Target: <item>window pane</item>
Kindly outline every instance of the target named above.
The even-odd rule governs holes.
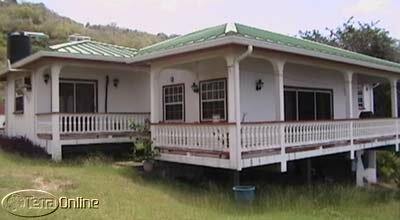
[[[15,100],[15,111],[18,112],[23,112],[24,110],[24,97],[22,96],[18,97],[16,97]]]
[[[224,101],[214,101],[212,102],[204,102],[203,105],[203,119],[207,120],[212,119],[213,119],[214,116],[218,117],[221,119],[225,119],[225,112]]]
[[[317,116],[317,120],[332,119],[332,113],[331,98],[331,94],[329,93],[316,93],[316,102]]]
[[[73,113],[74,111],[74,84],[72,83],[60,83],[60,111],[62,112],[69,113]]]
[[[77,83],[76,86],[76,112],[79,113],[90,113],[95,112],[95,98],[96,100],[95,93],[95,88],[94,84]]]
[[[183,110],[183,105],[181,104],[177,104],[173,105],[169,105],[165,106],[166,113],[165,118],[166,116],[166,120],[182,120],[183,118],[183,113],[182,108]]]
[[[300,91],[302,92],[298,92],[298,102],[299,120],[315,120],[315,111],[314,96],[314,92],[306,92]]]
[[[184,110],[183,112],[184,104],[184,86],[182,85],[174,85],[176,86],[172,86],[164,87],[164,109],[165,113],[164,114],[165,120],[175,120],[175,121],[179,120],[183,120]]]
[[[297,120],[297,109],[296,92],[294,91],[285,91],[284,94],[285,115],[285,120],[289,121],[293,121]]]
[[[226,119],[225,111],[226,107],[226,102],[225,98],[226,94],[225,85],[226,84],[225,80],[219,80],[213,81],[202,82],[200,87],[201,89],[201,97],[202,119],[205,120],[212,120],[214,116],[224,120]]]

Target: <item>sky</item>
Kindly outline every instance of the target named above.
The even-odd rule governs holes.
[[[305,30],[316,29],[323,30],[327,27],[334,28],[340,25],[353,15],[356,19],[363,22],[380,21],[379,26],[389,31],[391,36],[400,39],[400,0],[289,0],[66,0],[24,0],[32,2],[42,2],[49,8],[61,15],[69,17],[81,23],[100,24],[109,24],[113,22],[122,27],[145,31],[150,33],[183,34],[204,28],[229,22],[236,22],[285,34],[297,35],[299,30]]]

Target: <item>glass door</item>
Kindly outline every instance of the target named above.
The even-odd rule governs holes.
[[[67,113],[93,113],[97,111],[96,107],[97,99],[97,83],[93,81],[80,81],[62,80],[60,83],[60,111]]]
[[[286,87],[284,93],[285,115],[285,121],[304,120],[326,120],[333,119],[333,99],[332,90],[300,88]]]

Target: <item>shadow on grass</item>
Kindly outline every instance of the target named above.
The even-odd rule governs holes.
[[[180,179],[166,178],[162,178],[158,175],[144,173],[141,170],[130,168],[120,170],[121,175],[125,176],[136,183],[146,187],[152,187],[161,191],[174,199],[180,203],[192,205],[191,206],[223,213],[230,216],[250,216],[283,211],[312,214],[316,212],[322,212],[329,216],[340,217],[343,210],[353,210],[363,209],[387,202],[400,202],[399,195],[392,190],[387,190],[376,187],[365,189],[356,187],[352,184],[346,182],[342,183],[317,183],[312,185],[296,184],[272,184],[263,180],[252,182],[252,184],[257,186],[256,199],[254,203],[250,206],[236,203],[230,186],[223,182],[213,179],[197,181],[184,181]]]

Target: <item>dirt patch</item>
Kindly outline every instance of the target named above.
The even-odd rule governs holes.
[[[38,177],[33,180],[33,181],[35,188],[36,188],[47,191],[62,191],[70,189],[76,188],[76,186],[73,182],[68,180],[52,179],[45,179],[42,177]]]

